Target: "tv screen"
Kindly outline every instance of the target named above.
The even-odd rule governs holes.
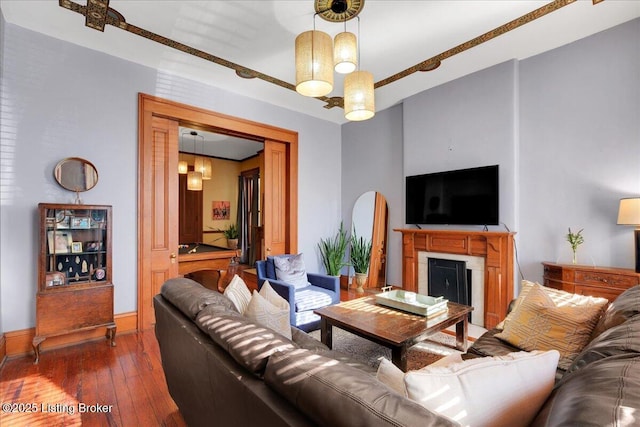
[[[464,225],[499,225],[499,182],[498,165],[410,176],[406,176],[406,224],[441,224]]]

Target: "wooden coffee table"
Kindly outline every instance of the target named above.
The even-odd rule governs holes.
[[[321,341],[332,349],[332,327],[335,326],[386,347],[392,349],[392,362],[405,372],[407,365],[407,352],[410,347],[432,335],[443,330],[449,326],[456,325],[456,349],[464,352],[467,348],[468,315],[474,307],[448,302],[448,311],[432,318],[428,318],[377,304],[374,296],[368,296],[321,308],[313,311],[321,317]]]

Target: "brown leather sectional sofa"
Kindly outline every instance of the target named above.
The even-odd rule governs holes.
[[[328,348],[302,331],[292,328],[292,341],[245,319],[227,298],[188,279],[168,280],[154,299],[156,330],[169,392],[190,426],[419,426],[451,426],[456,424],[397,394],[375,379],[375,370]],[[559,381],[535,420],[535,426],[586,425],[639,425],[640,418],[640,286],[629,290],[613,303],[599,324],[605,331],[591,342]],[[517,351],[493,337],[494,331],[489,331],[470,348],[470,356],[482,356]]]

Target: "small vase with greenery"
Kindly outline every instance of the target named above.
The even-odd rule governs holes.
[[[566,236],[567,241],[570,243],[572,249],[573,255],[572,260],[573,264],[577,264],[577,250],[580,244],[584,243],[584,238],[581,233],[582,233],[583,229],[579,230],[577,233],[573,233],[569,226],[568,230],[568,234]]]
[[[328,275],[333,276],[339,276],[342,268],[349,265],[344,260],[349,239],[348,238],[342,222],[341,221],[340,227],[336,234],[331,238],[321,239],[318,245],[320,252],[323,264]]]
[[[358,237],[354,226],[354,229],[351,238],[350,260],[356,274],[357,292],[360,293],[364,292],[363,286],[366,281],[371,256],[372,244],[371,240],[366,239],[362,236]]]
[[[238,232],[237,225],[234,223],[232,223],[223,231],[224,235],[227,239],[227,246],[231,249],[237,249],[238,243],[238,237],[239,233]]]

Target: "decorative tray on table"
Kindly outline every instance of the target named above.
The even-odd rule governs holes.
[[[442,296],[436,297],[418,294],[412,292],[401,290],[391,290],[393,291],[383,292],[375,295],[376,303],[423,316],[430,317],[445,313],[448,309],[447,301]]]

